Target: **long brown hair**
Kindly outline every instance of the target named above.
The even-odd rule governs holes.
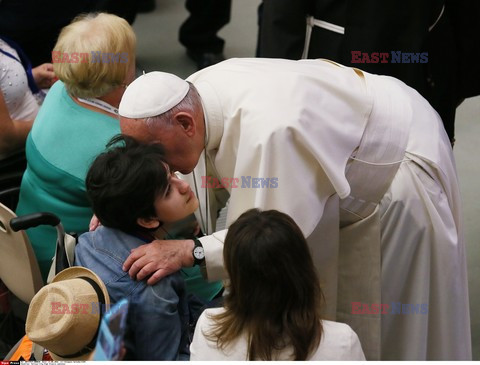
[[[322,333],[321,316],[321,304],[323,296],[305,238],[296,223],[287,215],[276,210],[263,211],[252,209],[243,214],[229,228],[224,245],[224,264],[230,278],[224,303],[225,311],[212,317],[215,323],[210,333],[205,333],[206,337],[215,342],[219,348],[224,349],[243,333],[247,335],[249,360],[273,360],[276,352],[291,346],[294,360],[306,360],[318,347]]]

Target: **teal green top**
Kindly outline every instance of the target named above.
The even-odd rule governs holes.
[[[219,294],[223,287],[222,281],[207,282],[203,277],[201,270],[199,266],[195,266],[188,268],[182,268],[181,272],[184,279],[187,290],[187,292],[192,293],[205,300],[209,301]]]
[[[51,88],[38,114],[26,143],[27,168],[22,181],[19,202],[16,213],[20,215],[45,211],[54,213],[59,217],[67,232],[74,232],[78,234],[88,231],[89,222],[93,214],[86,196],[85,177],[90,165],[98,154],[102,152],[110,139],[115,135],[120,133],[119,121],[112,117],[86,109],[76,104],[68,94],[62,82],[58,81]],[[41,226],[26,231],[30,240],[38,260],[44,279],[46,278],[56,246],[56,232],[53,227]]]

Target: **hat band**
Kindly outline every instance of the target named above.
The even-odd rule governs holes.
[[[103,311],[101,310],[102,306],[100,306],[100,316],[95,334],[91,341],[84,347],[79,351],[73,354],[66,355],[62,355],[55,353],[59,357],[70,359],[68,358],[76,358],[89,353],[93,351],[95,347],[101,321],[103,317]],[[96,293],[100,304],[105,305],[105,297],[101,288],[94,280],[88,277],[81,276],[76,279],[82,279],[88,282],[92,286]]]

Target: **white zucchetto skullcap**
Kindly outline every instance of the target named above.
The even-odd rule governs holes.
[[[187,94],[189,90],[189,84],[184,80],[170,73],[159,72],[155,71],[142,75],[132,82],[127,88],[124,93],[119,106],[119,112],[120,116],[134,119],[152,117],[162,114],[180,103]]]

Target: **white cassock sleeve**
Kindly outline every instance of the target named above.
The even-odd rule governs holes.
[[[226,228],[225,230],[219,231],[211,235],[205,236],[200,238],[200,242],[201,242],[204,248],[205,254],[205,259],[207,271],[207,277],[209,281],[213,281],[227,278],[223,266],[223,243],[227,234],[228,230]]]

